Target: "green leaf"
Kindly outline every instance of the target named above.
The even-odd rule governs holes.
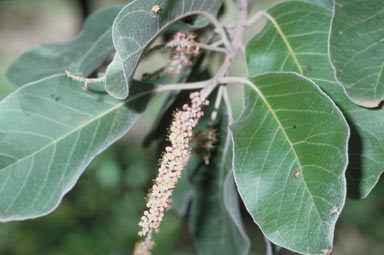
[[[200,0],[191,1],[183,0],[160,0],[155,2],[152,0],[137,0],[130,3],[121,10],[114,22],[112,32],[113,41],[118,54],[123,64],[123,70],[126,83],[106,83],[106,90],[113,96],[117,98],[126,98],[129,93],[129,89],[134,72],[144,51],[159,34],[171,24],[184,17],[196,14],[202,14],[208,16],[215,15],[222,3],[222,0],[210,0],[212,1]],[[160,11],[156,13],[152,11],[152,7],[156,4],[160,7]]]
[[[145,84],[138,84],[128,101],[119,101],[104,93],[81,90],[81,83],[61,75],[56,75],[29,84],[20,88],[0,103],[0,221],[20,220],[37,217],[47,214],[56,208],[65,194],[73,187],[84,170],[93,158],[126,133],[138,118],[146,106],[150,92]]]
[[[239,208],[238,193],[235,186],[232,171],[232,143],[230,134],[227,130],[227,121],[222,120],[218,131],[219,137],[219,142],[217,150],[217,155],[210,159],[210,164],[206,165],[202,162],[198,170],[198,176],[194,182],[195,186],[195,196],[192,203],[190,214],[190,220],[189,225],[199,254],[222,255],[240,255],[249,253],[250,246],[250,242],[244,229]]]
[[[303,1],[311,3],[317,5],[326,9],[330,11],[332,11],[333,7],[333,0],[303,0]]]
[[[247,87],[244,92],[245,99],[244,110],[241,116],[231,128],[234,142],[234,174],[239,191],[248,211],[267,237],[275,244],[300,253],[311,254],[323,254],[323,250],[332,250],[334,229],[338,214],[331,211],[337,207],[340,212],[345,203],[345,171],[347,164],[347,146],[349,130],[342,114],[330,99],[311,81],[294,73],[270,73],[251,78],[253,88]]]
[[[355,103],[365,107],[377,107],[384,98],[384,32],[383,28],[384,24],[384,1],[376,0],[335,0],[335,9],[330,36],[330,57],[335,71],[335,75],[340,84],[344,87],[345,92],[351,100]]]
[[[105,88],[107,89],[109,94],[116,95],[120,95],[128,93],[125,86],[122,86],[122,84],[125,84],[125,79],[123,71],[123,67],[121,59],[118,54],[115,54],[115,55],[112,62],[108,65],[106,72]],[[116,98],[123,99],[123,97],[116,96]]]
[[[269,15],[274,19],[284,34],[280,34],[270,21],[260,34],[251,39],[247,46],[246,52],[248,65],[248,72],[250,76],[272,71],[298,71],[298,67],[293,58],[293,52],[303,74],[310,78],[324,90],[338,105],[347,119],[351,128],[351,135],[349,147],[349,159],[350,163],[347,170],[348,186],[348,196],[355,198],[365,198],[377,182],[384,169],[384,130],[380,127],[384,126],[384,109],[372,110],[360,107],[350,101],[334,78],[333,71],[328,58],[328,35],[331,18],[331,12],[310,4],[299,2],[286,2],[268,10]],[[286,38],[292,53],[282,39],[282,35]]]
[[[111,28],[114,19],[121,8],[116,6],[103,9],[92,14],[85,23],[83,31],[72,41],[67,43],[51,44],[42,45],[31,49],[24,53],[10,65],[6,75],[15,85],[20,86],[30,82],[35,81],[54,74],[62,73],[66,70],[83,76],[87,76],[93,72],[113,51],[113,46],[111,34]]]

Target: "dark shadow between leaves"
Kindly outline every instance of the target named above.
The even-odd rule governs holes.
[[[209,210],[201,210],[202,207],[206,209],[212,207],[212,202],[206,194],[214,194],[216,187],[214,181],[219,173],[219,165],[212,165],[212,163],[217,162],[214,158],[218,157],[218,153],[215,149],[212,155],[211,165],[207,165],[201,160],[198,166],[194,170],[189,177],[190,181],[194,185],[196,190],[196,194],[192,204],[191,210],[195,211],[193,226],[189,226],[195,240],[197,241],[202,234],[199,232],[204,232],[204,229],[196,228],[196,226],[202,226],[206,225],[206,220],[210,218],[205,215],[209,214]],[[220,128],[220,123],[214,126],[218,129]],[[216,146],[218,147],[221,145],[217,144]],[[220,130],[216,132],[220,133]],[[223,140],[218,142],[224,142]]]
[[[350,156],[349,159],[349,164],[346,172],[348,197],[352,199],[362,199],[365,194],[361,191],[362,173],[362,169],[363,165],[362,162],[361,155],[363,151],[363,146],[362,139],[353,123],[349,119],[347,114],[345,114],[351,133],[348,151]],[[379,106],[369,110],[373,111],[378,111],[383,109],[384,102],[381,102]]]
[[[154,84],[137,81],[133,81],[130,87],[130,93],[128,98],[123,101],[127,101],[125,106],[137,113],[141,113],[145,110],[148,103],[153,96],[154,93],[152,92],[154,88]],[[111,98],[111,96],[105,91],[103,86],[101,89],[95,88],[90,87],[87,92],[98,96],[97,102],[103,103],[106,98]],[[52,94],[53,99],[57,99],[56,94]],[[137,98],[137,100],[134,99]]]
[[[348,116],[345,116],[347,120],[348,124],[350,128],[350,138],[348,147],[349,157],[349,163],[346,171],[347,185],[347,193],[348,197],[353,199],[357,199],[361,198],[361,189],[360,191],[362,172],[362,163],[361,154],[363,150],[362,146],[363,146],[361,137],[358,132],[354,124],[349,120]]]
[[[154,94],[153,90],[154,88],[154,84],[137,81],[133,81],[130,87],[130,93],[127,99],[126,100],[127,102],[126,107],[127,107],[131,110],[138,113],[142,113],[146,108],[148,104],[148,103],[153,96]],[[132,99],[137,98],[137,101]]]

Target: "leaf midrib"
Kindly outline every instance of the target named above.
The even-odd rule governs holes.
[[[324,228],[324,222],[322,218],[321,217],[320,212],[314,200],[313,201],[313,196],[308,186],[305,181],[303,170],[300,161],[293,144],[290,139],[284,128],[279,120],[279,119],[272,107],[264,96],[262,92],[258,89],[254,83],[249,80],[247,80],[249,85],[251,85],[251,87],[260,97],[261,98],[276,121],[278,125],[286,139],[295,157],[301,171],[301,175],[303,180],[303,182],[310,196],[320,220],[321,220],[323,226]]]
[[[291,56],[301,75],[304,75],[304,72],[301,65],[298,60],[293,49],[288,40],[286,36],[277,22],[272,16],[267,13],[265,13],[266,18],[271,22],[279,34],[287,48]]]
[[[319,210],[314,200],[313,201],[313,196],[306,182],[305,181],[304,175],[300,161],[295,149],[294,148],[293,144],[289,138],[283,127],[276,114],[267,100],[259,90],[255,87],[256,88],[253,88],[259,95],[260,96],[275,119],[287,140],[293,152],[301,171],[303,182],[308,192],[315,207],[319,217],[323,223],[324,225],[324,222],[321,217],[320,214]],[[266,13],[265,15],[267,18],[273,25],[281,37],[288,50],[294,61],[301,75],[304,75],[303,69],[296,56],[295,53],[286,36],[277,22],[274,18],[274,17]]]
[[[123,102],[119,103],[115,105],[109,109],[95,116],[89,120],[80,125],[64,135],[57,138],[46,145],[22,158],[21,158],[2,169],[0,169],[0,172],[6,171],[6,170],[19,163],[36,155],[47,148],[63,140],[78,131],[95,121],[114,111],[118,109],[122,106],[134,100],[152,92],[151,90],[140,93]]]

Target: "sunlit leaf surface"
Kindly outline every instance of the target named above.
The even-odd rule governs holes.
[[[322,250],[332,250],[334,229],[339,212],[344,206],[346,189],[344,176],[347,163],[347,145],[349,133],[348,127],[341,113],[329,98],[312,82],[294,73],[271,73],[253,77],[251,81],[256,87],[247,86],[244,92],[245,100],[243,113],[232,127],[234,146],[234,175],[239,191],[248,211],[267,237],[277,245],[305,254],[323,254]]]
[[[310,78],[324,90],[338,105],[347,119],[351,128],[351,136],[349,146],[349,163],[347,172],[348,184],[348,196],[355,198],[365,198],[375,185],[384,169],[384,128],[384,113],[383,109],[372,110],[361,107],[351,102],[334,78],[333,71],[328,58],[328,35],[332,12],[315,5],[299,2],[286,2],[278,5],[268,10],[268,12],[282,31],[281,35],[272,23],[268,22],[263,31],[250,40],[247,46],[247,52],[248,72],[250,76],[271,71],[296,71]],[[283,40],[284,35],[292,50],[291,53]],[[298,62],[294,62],[293,54]]]
[[[146,106],[149,94],[147,84],[139,84],[133,88],[137,88],[128,101],[119,101],[102,92],[82,91],[80,83],[64,76],[56,75],[24,86],[17,90],[0,103],[0,221],[20,220],[44,215],[56,208],[62,198],[74,185],[84,170],[94,157],[123,135],[130,129]]]
[[[330,57],[334,67],[336,77],[351,100],[357,104],[367,107],[377,107],[384,98],[384,1],[378,0],[335,0],[335,10],[330,37]]]

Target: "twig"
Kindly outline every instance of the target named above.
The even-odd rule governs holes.
[[[241,84],[245,84],[249,86],[253,89],[263,98],[264,98],[263,94],[249,79],[242,77],[234,77],[226,76],[228,77],[224,77],[218,80],[219,83],[221,84],[226,83],[224,84],[236,83]]]
[[[204,49],[214,51],[225,53],[228,53],[228,50],[224,49],[225,48],[217,47],[215,46],[202,43],[197,43],[196,41],[195,46],[196,46],[202,49]]]
[[[232,124],[234,120],[233,117],[233,113],[232,109],[229,94],[227,85],[226,87],[225,85],[224,90],[223,97],[227,112],[228,118],[228,124],[230,125]]]
[[[210,80],[206,80],[204,81],[187,83],[183,83],[171,84],[161,85],[153,90],[153,91],[158,92],[160,92],[172,90],[183,90],[196,89],[200,89],[205,87],[213,81]]]
[[[210,21],[216,28],[216,30],[215,31],[221,36],[221,40],[222,38],[224,44],[227,49],[231,49],[232,47],[232,46],[229,40],[225,30],[221,23],[217,20],[215,16],[208,14],[207,15]]]
[[[213,124],[217,116],[218,112],[223,96],[224,86],[220,86],[217,93],[216,100],[214,105],[214,109],[211,114],[211,116],[210,123]]]
[[[245,54],[246,50],[246,48],[243,43],[242,45],[241,43],[240,48],[242,53]]]
[[[172,84],[160,85],[157,87],[151,90],[146,91],[145,93],[161,92],[165,91],[174,90],[182,90],[197,89],[201,89],[205,87],[212,82],[211,79],[210,80],[200,81],[201,82],[182,83]],[[106,78],[105,76],[98,78],[86,78],[79,76],[71,74],[69,71],[65,71],[66,75],[74,80],[81,81],[79,82],[84,82],[85,84],[83,88],[87,86],[88,83],[93,83],[104,82]]]
[[[230,66],[238,51],[241,47],[243,39],[244,30],[245,30],[244,24],[247,18],[247,0],[239,0],[239,8],[238,21],[236,25],[234,30],[233,35],[232,47],[229,52],[226,56],[222,65],[215,76],[212,79],[212,83],[205,87],[201,92],[203,97],[207,97],[215,88],[219,84],[218,80],[227,75]]]
[[[252,25],[257,22],[260,18],[264,16],[265,12],[264,11],[260,11],[260,12],[255,13],[252,17],[244,22],[244,26],[248,27]]]
[[[212,47],[217,47],[223,44],[223,39],[222,41],[221,39],[211,44]]]
[[[98,78],[86,78],[79,76],[71,74],[69,71],[65,71],[66,75],[74,80],[76,80],[84,83],[84,86],[81,88],[85,91],[88,90],[88,83],[95,83],[104,82],[106,78],[105,76]]]
[[[228,82],[232,84],[235,77],[225,77],[227,74],[231,63],[239,50],[242,50],[242,43],[245,27],[244,25],[247,20],[247,0],[239,0],[239,8],[238,21],[233,31],[233,38],[232,45],[230,42],[224,28],[218,20],[212,15],[207,15],[213,25],[215,25],[217,31],[221,38],[220,40],[210,45],[199,43],[196,45],[205,49],[226,53],[226,56],[222,65],[216,75],[212,78],[208,80],[197,82],[174,84],[161,85],[152,90],[145,92],[147,93],[160,92],[174,90],[201,89],[201,94],[204,99],[214,90],[217,85]],[[104,82],[107,77],[93,78],[86,78],[71,74],[70,72],[66,71],[67,76],[75,80],[86,83],[82,89],[87,90],[87,84],[92,83]],[[218,92],[218,97],[228,97],[225,101],[228,101],[229,96],[227,90],[221,87]],[[222,44],[227,48],[216,47]],[[218,99],[218,103],[220,103],[222,99]],[[216,115],[211,118],[216,118]],[[255,19],[254,17],[249,20]]]
[[[86,78],[72,74],[68,71],[65,71],[66,75],[74,80],[75,80],[86,83],[86,84],[89,83],[93,83],[104,82],[106,78],[105,76],[98,78]]]

